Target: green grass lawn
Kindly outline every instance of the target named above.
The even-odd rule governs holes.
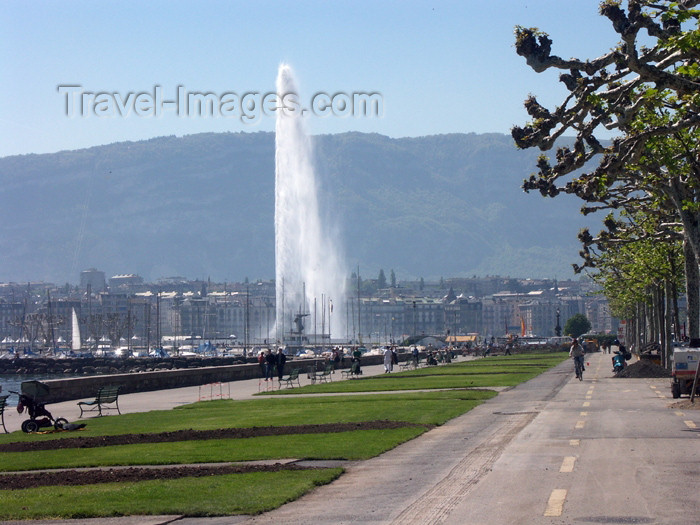
[[[240,514],[256,514],[277,508],[287,502],[295,500],[316,486],[326,484],[334,480],[342,473],[342,469],[326,469],[251,473],[138,482],[134,483],[111,483],[83,486],[47,487],[0,492],[1,503],[0,518],[4,520],[19,519],[69,519],[133,515],[159,515],[220,516]]]
[[[352,431],[339,433],[300,434],[237,439],[220,439],[187,441],[168,443],[150,443],[79,449],[44,450],[31,452],[6,452],[2,454],[3,460],[0,471],[14,471],[34,469],[39,465],[48,469],[126,465],[158,465],[262,460],[271,459],[342,459],[353,460],[366,459],[382,453],[425,432],[426,427],[406,427],[397,429]]]
[[[286,389],[261,393],[260,396],[268,396],[304,393],[338,393],[418,390],[425,389],[505,387],[513,386],[530,379],[568,358],[568,354],[562,352],[545,354],[504,356],[421,368],[413,370],[344,381],[335,381],[305,386],[300,389]]]
[[[347,396],[321,396],[297,398],[265,398],[243,401],[221,400],[195,403],[171,410],[128,414],[90,419],[85,431],[48,434],[24,434],[20,432],[9,434],[0,434],[0,443],[59,439],[80,436],[113,435],[132,433],[153,433],[187,429],[205,430],[223,428],[309,424],[382,420],[392,420],[434,425],[442,423],[469,410],[482,401],[496,395],[493,391],[473,391],[459,390],[453,391],[404,393],[398,394],[374,394]]]
[[[18,432],[0,436],[0,443],[62,439],[79,436],[102,436],[132,433],[154,433],[187,429],[203,430],[224,428],[296,425],[383,420],[400,421],[425,425],[440,425],[496,395],[494,391],[465,389],[476,386],[510,386],[531,378],[568,357],[563,354],[496,357],[365,379],[336,382],[284,391],[288,393],[341,392],[337,395],[300,397],[273,396],[244,401],[223,400],[197,403],[171,410],[90,419],[86,431],[38,435]],[[330,482],[342,472],[338,468],[307,471],[234,474],[167,481],[109,484],[75,487],[46,487],[13,491],[0,490],[0,519],[63,518],[141,514],[227,515],[239,513],[254,514],[274,508],[299,497],[316,485]],[[26,452],[3,452],[0,471],[93,466],[201,463],[291,458],[334,459],[364,459],[378,455],[425,432],[428,426],[383,430],[363,430],[318,434],[297,434],[235,439],[219,439]],[[342,395],[342,392],[382,391],[403,390],[399,393]]]

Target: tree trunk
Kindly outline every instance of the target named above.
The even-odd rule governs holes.
[[[687,335],[690,339],[690,346],[695,347],[700,346],[700,273],[695,253],[686,235],[683,245],[684,252],[686,283],[687,305],[687,316],[688,324]]]
[[[657,336],[655,341],[658,342],[662,351],[665,344],[665,328],[666,324],[665,315],[665,296],[663,283],[661,283],[656,286],[655,300],[656,299],[655,305],[656,315]]]
[[[680,322],[679,310],[678,301],[678,288],[675,281],[672,284],[672,295],[673,325],[674,329],[673,334],[673,340],[677,341],[681,341]]]
[[[665,280],[664,287],[665,295],[664,336],[664,343],[661,356],[663,366],[670,369],[670,358],[672,345],[671,343],[672,339],[673,321],[672,296],[672,290],[670,280]]]
[[[669,262],[671,269],[671,279],[669,283],[671,296],[672,305],[671,309],[672,341],[680,341],[680,329],[678,305],[678,292],[677,281],[676,279],[679,272],[675,262],[676,260],[673,256],[669,257]]]

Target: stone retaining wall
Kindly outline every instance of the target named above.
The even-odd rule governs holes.
[[[0,360],[0,374],[17,374],[32,375],[61,374],[72,376],[84,376],[91,375],[148,372],[162,370],[167,370],[197,368],[212,366],[223,366],[247,363],[242,357],[197,357],[135,358],[93,357],[57,359],[46,357],[35,358],[5,359]],[[246,361],[252,363],[257,362],[253,357]]]
[[[121,394],[160,390],[222,382],[226,382],[258,378],[262,376],[258,363],[252,364],[240,364],[225,366],[209,366],[171,370],[163,370],[118,374],[104,374],[43,381],[50,387],[49,399],[41,401],[53,403],[72,400],[88,400],[95,397],[99,387],[106,385],[122,385]],[[326,364],[325,359],[305,359],[301,360],[289,360],[284,368],[287,373],[294,368],[298,368],[303,372],[314,365],[318,371],[323,370]],[[361,361],[363,366],[383,363],[383,356],[364,356]],[[336,369],[349,368],[351,362],[347,359]]]

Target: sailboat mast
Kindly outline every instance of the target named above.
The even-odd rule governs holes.
[[[360,345],[362,344],[361,325],[361,314],[360,291],[360,272],[358,264],[357,277],[357,291],[358,313],[358,340]]]

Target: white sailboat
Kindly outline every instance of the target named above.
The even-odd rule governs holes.
[[[74,351],[81,351],[81,338],[79,324],[77,314],[74,307],[72,310],[72,334],[71,349]]]

